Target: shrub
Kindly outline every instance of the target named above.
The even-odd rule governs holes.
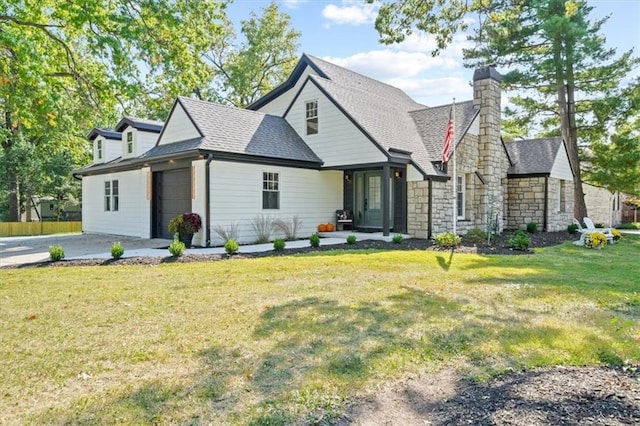
[[[285,249],[286,245],[286,243],[284,239],[275,239],[273,245],[275,251],[282,251]]]
[[[175,235],[174,238],[173,242],[169,245],[168,249],[170,253],[173,257],[179,257],[183,255],[186,248],[185,244],[183,242],[179,241],[177,237]]]
[[[357,239],[355,235],[348,235],[346,239],[347,244],[355,244]]]
[[[233,239],[230,239],[225,243],[224,248],[226,253],[230,255],[232,255],[238,252],[239,248],[239,246],[237,242]]]
[[[121,258],[124,253],[124,249],[120,242],[116,242],[112,245],[111,250],[111,254],[113,259],[117,260]]]
[[[309,239],[311,247],[312,247],[316,248],[320,246],[320,237],[315,233],[311,235]]]
[[[480,244],[488,241],[488,237],[486,232],[481,229],[476,227],[468,231],[466,235],[465,234],[465,239],[473,243],[474,244]]]
[[[616,228],[623,229],[636,229],[640,230],[640,222],[631,222],[629,223],[625,223],[621,224]]]
[[[275,226],[273,220],[270,216],[260,215],[256,215],[251,222],[252,228],[256,236],[256,243],[260,244],[269,242],[270,238]]]
[[[567,232],[570,234],[575,234],[578,230],[578,225],[574,223],[567,225]]]
[[[435,244],[440,247],[454,248],[460,245],[461,237],[451,232],[446,232],[435,235],[433,239]]]
[[[302,224],[302,222],[297,214],[296,216],[293,216],[290,222],[284,221],[279,219],[275,221],[275,227],[284,233],[285,239],[290,241],[296,239],[300,228]]]
[[[591,232],[586,235],[584,239],[584,243],[585,247],[590,248],[601,248],[607,244],[607,238],[603,233],[599,232]]]
[[[605,228],[605,224],[601,223],[596,223],[594,224],[595,228]]]
[[[53,246],[49,246],[49,251],[51,259],[54,262],[62,260],[65,256],[64,250],[62,246],[60,245],[54,246],[56,245],[51,245]]]
[[[176,216],[170,220],[168,227],[169,232],[173,233],[186,234],[193,234],[197,232],[201,229],[202,225],[201,218],[197,213],[183,213],[183,214]]]
[[[230,240],[237,240],[239,235],[239,227],[238,223],[232,221],[225,227],[219,225],[214,227],[213,226],[213,231],[222,239],[225,244]]]
[[[507,247],[518,250],[526,251],[530,244],[530,238],[523,230],[518,230],[509,237],[507,241]]]
[[[616,229],[612,229],[611,231],[612,237],[613,235],[613,240],[616,241],[620,240],[622,238],[622,234]]]
[[[392,242],[396,244],[400,244],[403,240],[404,239],[402,235],[400,234],[395,234],[392,239]]]
[[[527,232],[532,234],[537,232],[538,228],[536,223],[532,221],[532,222],[527,223],[526,228]]]

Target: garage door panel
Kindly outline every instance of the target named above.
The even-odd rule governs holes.
[[[170,239],[174,237],[168,230],[169,221],[174,217],[180,214],[191,211],[191,178],[190,169],[180,169],[160,172],[155,173],[156,218],[155,233],[157,237]]]

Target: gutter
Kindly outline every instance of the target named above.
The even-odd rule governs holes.
[[[428,178],[428,190],[429,194],[428,203],[428,239],[432,239],[432,199],[433,187],[432,182],[434,181],[430,178]]]
[[[548,212],[549,204],[548,200],[549,192],[549,185],[548,176],[545,176],[544,187],[544,203],[543,224],[543,228],[544,232],[548,232]]]
[[[205,206],[206,234],[205,243],[205,247],[210,247],[211,239],[211,227],[210,196],[210,164],[213,159],[213,153],[208,153],[207,160],[205,168]]]

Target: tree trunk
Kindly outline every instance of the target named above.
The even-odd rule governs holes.
[[[7,185],[9,194],[8,199],[8,222],[20,222],[20,197],[19,184],[17,180],[17,176],[13,173],[9,173],[7,177],[8,177],[8,185]]]

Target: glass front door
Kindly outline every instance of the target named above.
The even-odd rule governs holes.
[[[362,228],[382,228],[382,215],[383,211],[382,198],[382,171],[372,171],[370,172],[357,172],[354,174],[355,180],[355,218],[356,226]],[[389,208],[391,221],[392,219],[392,214],[391,202]],[[392,193],[390,199],[393,200]],[[390,188],[394,187],[390,184]]]

